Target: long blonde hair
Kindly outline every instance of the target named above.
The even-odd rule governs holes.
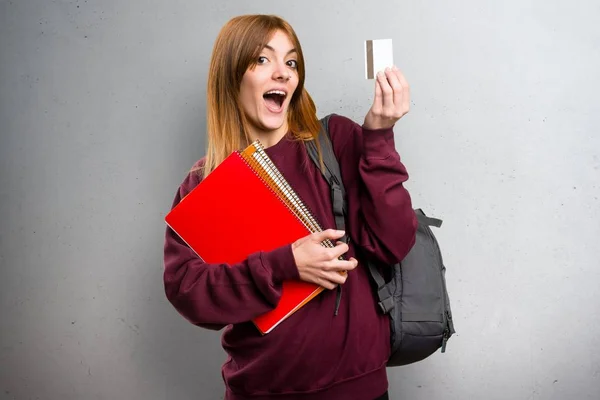
[[[204,165],[197,167],[205,177],[233,152],[241,149],[251,143],[247,128],[248,124],[239,102],[240,85],[245,72],[256,65],[260,53],[276,31],[283,31],[289,38],[297,52],[297,69],[299,80],[297,88],[291,100],[287,115],[288,126],[293,138],[300,140],[315,140],[321,128],[316,114],[316,107],[312,99],[304,87],[305,77],[305,65],[302,50],[298,39],[291,25],[280,17],[272,15],[245,15],[236,17],[227,22],[221,30],[215,42],[210,63],[207,87],[207,131],[208,145]],[[316,140],[321,160],[320,149]]]

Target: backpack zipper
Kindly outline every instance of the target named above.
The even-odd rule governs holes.
[[[451,314],[447,309],[445,312],[446,322],[446,326],[442,336],[442,342],[441,353],[444,353],[446,349],[446,345],[448,340],[450,337],[450,325],[452,318]]]
[[[442,353],[444,353],[446,349],[446,345],[449,338],[449,330],[447,327],[444,331],[442,338],[441,354]]]
[[[444,309],[444,321],[445,327],[442,336],[442,340],[441,353],[445,353],[447,342],[449,339],[451,334],[450,329],[452,317],[448,308],[446,296],[443,297],[442,301]],[[431,231],[431,229],[427,225],[426,229],[428,235],[432,238],[438,249],[437,254],[440,264],[443,265],[443,261],[441,253],[439,249],[439,244],[437,240]],[[441,270],[440,273],[440,278],[443,288],[445,279]]]

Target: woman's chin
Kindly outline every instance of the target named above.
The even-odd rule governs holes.
[[[260,125],[264,131],[276,131],[282,128],[286,121],[286,115],[283,113],[278,115],[268,116],[261,118]]]

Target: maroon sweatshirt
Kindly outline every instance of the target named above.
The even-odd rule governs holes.
[[[249,320],[275,307],[279,300],[283,280],[299,279],[290,244],[274,250],[254,253],[241,263],[233,265],[206,264],[167,226],[164,254],[164,282],[167,298],[179,312],[193,324],[211,329],[224,329],[222,344],[228,356],[222,370],[227,400],[334,400],[338,399],[371,400],[384,393],[388,386],[385,364],[390,351],[389,319],[379,312],[366,267],[355,252],[358,245],[368,256],[386,263],[396,263],[408,253],[415,240],[416,222],[409,194],[402,185],[409,177],[395,148],[393,129],[367,130],[343,116],[333,116],[329,122],[330,134],[346,188],[349,213],[345,229],[350,237],[350,247],[347,257],[357,257],[359,266],[350,272],[343,289],[338,316],[334,315],[336,304],[336,290],[326,290],[263,337]],[[285,137],[280,142],[266,149],[267,154],[308,207],[324,229],[335,228],[329,186],[309,157],[302,143]],[[173,201],[173,207],[200,182],[201,177],[191,172],[182,183]],[[211,230],[210,225],[197,228]],[[235,231],[230,235],[235,241]]]

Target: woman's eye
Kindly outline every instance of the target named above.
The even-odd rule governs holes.
[[[292,67],[293,68],[297,68],[298,64],[296,60],[291,60],[287,62],[288,66]]]
[[[260,56],[257,61],[258,64],[263,64],[267,62],[267,58],[263,56]]]

